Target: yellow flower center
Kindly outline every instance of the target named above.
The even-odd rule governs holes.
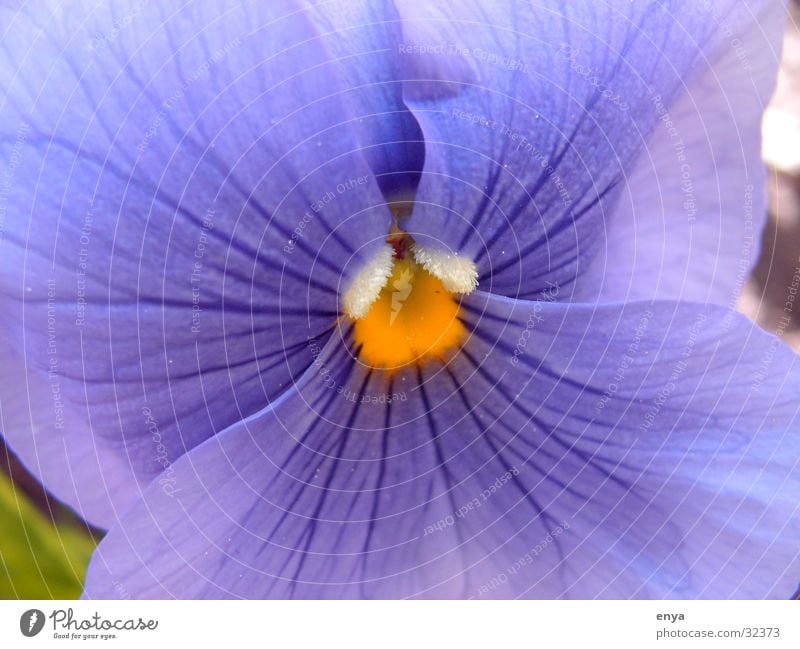
[[[365,317],[354,320],[354,335],[360,359],[366,364],[376,368],[395,369],[428,359],[444,360],[450,352],[458,348],[466,338],[466,330],[459,318],[460,305],[438,278],[432,275],[410,257],[394,259],[391,277],[369,309]]]

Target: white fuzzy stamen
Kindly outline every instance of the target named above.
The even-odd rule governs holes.
[[[427,250],[416,244],[412,248],[415,260],[429,273],[438,278],[449,292],[459,294],[469,294],[477,288],[478,282],[478,274],[475,264],[471,259],[446,252],[442,250]]]
[[[373,259],[360,269],[352,283],[344,295],[342,301],[342,306],[345,313],[355,319],[363,318],[368,314],[371,306],[379,296],[381,291],[386,285],[391,275],[394,261],[394,252],[392,246],[386,245],[380,249]]]

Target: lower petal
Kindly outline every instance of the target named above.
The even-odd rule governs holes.
[[[117,597],[120,584],[135,597],[580,597],[789,598],[800,576],[797,407],[794,389],[800,378],[800,362],[789,349],[739,316],[720,308],[665,302],[596,307],[517,301],[475,294],[464,303],[464,320],[473,336],[450,363],[386,377],[355,362],[348,348],[331,339],[292,395],[197,447],[175,464],[169,493],[157,482],[100,545],[89,572],[86,597]]]

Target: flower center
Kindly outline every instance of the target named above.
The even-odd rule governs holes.
[[[459,318],[459,305],[452,294],[445,289],[441,281],[429,273],[410,258],[396,259],[388,283],[382,290],[365,317],[354,321],[354,335],[360,359],[369,366],[394,369],[431,357],[441,359],[463,342],[466,331]]]
[[[414,363],[432,359],[443,360],[463,343],[466,337],[466,329],[459,317],[461,307],[455,294],[472,292],[477,284],[476,273],[471,261],[437,252],[432,254],[419,248],[406,233],[394,228],[387,239],[389,259],[384,256],[377,256],[375,266],[365,269],[345,298],[345,311],[354,321],[354,336],[360,360],[369,366],[385,369],[397,369]],[[453,268],[469,270],[460,284],[453,281]],[[366,299],[361,299],[367,287],[374,288],[379,280],[379,289]],[[430,259],[435,259],[436,263],[431,266]]]

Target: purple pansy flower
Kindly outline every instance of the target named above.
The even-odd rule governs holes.
[[[107,533],[87,575],[85,597],[706,597],[791,597],[800,579],[798,357],[733,310],[755,255],[765,207],[757,128],[775,71],[784,10],[775,0],[507,2],[189,2],[174,6],[132,0],[68,5],[46,2],[3,8],[0,121],[4,173],[0,190],[3,372],[0,393],[3,436],[50,490]]]

